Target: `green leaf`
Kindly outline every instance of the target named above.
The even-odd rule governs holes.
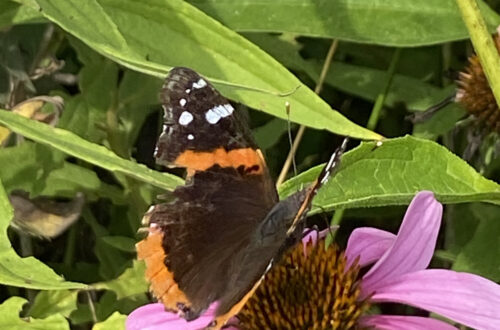
[[[32,257],[20,258],[12,248],[6,232],[13,215],[13,210],[8,200],[2,185],[0,183],[0,283],[5,285],[44,290],[75,289],[87,287],[83,284],[65,281],[60,277],[51,269],[41,262]]]
[[[0,305],[0,329],[19,330],[24,330],[29,329],[42,330],[46,329],[55,330],[68,330],[70,329],[67,321],[62,315],[53,315],[45,319],[22,318],[18,317],[22,307],[27,301],[26,299],[19,297],[11,297]]]
[[[478,225],[473,233],[472,238],[464,245],[459,253],[453,266],[454,270],[474,273],[488,278],[497,283],[500,279],[500,260],[498,257],[500,254],[500,222],[498,216],[500,213],[500,208],[497,206],[481,204],[474,204],[470,206],[473,216],[473,220],[478,221]]]
[[[325,83],[349,94],[374,102],[382,91],[381,83],[387,79],[387,71],[364,66],[350,64],[333,61],[325,79]],[[408,109],[422,111],[438,103],[453,93],[456,87],[453,85],[443,89],[434,86],[419,79],[404,74],[395,74],[392,83],[385,100],[385,105],[391,107],[404,103]],[[299,53],[301,47],[294,39],[287,35],[280,36],[251,33],[246,36],[289,68],[299,71],[303,71],[314,80],[318,80],[323,65],[315,60],[304,60]],[[415,50],[402,52],[413,60],[412,64],[415,65]],[[385,54],[379,54],[374,61],[380,62],[380,57],[390,57]],[[359,52],[363,53],[367,50],[358,46]]]
[[[117,92],[118,66],[113,62],[99,55],[95,60],[84,65],[79,74],[79,85],[81,93],[69,100],[66,105],[62,116],[58,126],[71,131],[91,142],[99,143],[106,135],[105,127],[107,111],[114,106],[115,95]]]
[[[0,123],[6,126],[17,133],[40,143],[48,145],[65,153],[106,169],[113,172],[115,171],[139,180],[164,189],[170,190],[182,183],[182,179],[173,175],[157,172],[137,163],[120,158],[111,151],[103,146],[91,143],[68,131],[51,127],[45,124],[32,120],[23,117],[7,111],[0,110]]]
[[[38,12],[32,8],[25,6],[9,1],[4,0],[0,2],[0,29],[4,28],[4,27],[16,24],[21,24],[39,22],[44,20],[42,15]]]
[[[345,208],[384,206],[387,205],[407,205],[418,191],[425,190],[430,190],[435,193],[439,201],[446,203],[459,203],[475,201],[482,201],[500,204],[500,185],[483,177],[464,161],[437,143],[407,136],[405,137],[385,140],[381,147],[375,147],[375,143],[363,143],[358,147],[343,156],[339,171],[335,174],[321,190],[313,203],[316,207],[312,211],[329,210],[340,207]],[[287,196],[316,179],[322,166],[318,166],[303,173],[284,183],[280,188],[280,196]]]
[[[270,148],[276,144],[281,138],[283,134],[287,132],[288,127],[288,123],[283,120],[278,118],[274,118],[265,124],[254,129],[253,132],[254,137],[258,146],[263,150]]]
[[[124,271],[131,262],[124,254],[119,251],[115,249],[110,249],[108,244],[107,244],[98,236],[94,249],[95,253],[99,261],[99,273],[103,279],[110,279],[114,278]]]
[[[0,179],[4,184],[5,189],[9,193],[14,190],[23,190],[29,192],[33,198],[38,195],[64,197],[70,198],[74,197],[76,192],[86,192],[86,200],[94,200],[98,197],[109,198],[116,204],[125,204],[123,192],[118,187],[102,183],[95,172],[87,168],[67,162],[62,162],[58,167],[54,163],[52,151],[57,151],[46,146],[26,141],[16,146],[0,149]]]
[[[56,313],[68,318],[72,311],[77,309],[77,299],[78,291],[59,290],[57,291],[43,291],[39,292],[29,310],[29,316],[37,318],[46,318]]]
[[[6,190],[9,192],[15,189],[21,189],[33,193],[36,187],[42,188],[49,173],[51,168],[57,167],[57,162],[54,156],[46,146],[39,145],[27,142],[14,147],[4,148],[0,149],[0,162],[2,165],[0,168],[0,178]]]
[[[118,299],[120,299],[138,294],[143,293],[148,291],[148,284],[145,279],[145,266],[143,262],[135,261],[134,260],[133,267],[127,269],[117,278],[113,280],[105,282],[97,283],[91,286],[97,289],[104,289],[114,291],[116,294]]]
[[[387,79],[387,72],[380,70],[352,65],[339,62],[334,62],[330,71],[325,80],[327,84],[331,85],[340,90],[370,101],[375,101],[378,96],[382,91],[380,83]],[[429,84],[425,83],[418,79],[403,75],[396,74],[389,90],[385,101],[385,105],[390,106],[394,106],[399,103],[404,103],[409,110],[424,110],[437,103],[454,92],[454,88],[448,89],[443,93],[443,90]],[[313,78],[319,76],[321,66],[317,63],[309,62],[311,65],[307,72]]]
[[[117,330],[124,330],[125,328],[125,321],[127,317],[126,315],[120,314],[119,312],[115,312],[110,316],[105,320],[105,321],[97,323],[93,326],[92,330],[106,330],[110,329]]]
[[[129,237],[121,236],[105,236],[101,237],[102,241],[111,246],[119,250],[126,252],[135,252],[135,245],[136,241],[133,239]]]
[[[447,106],[441,109],[430,118],[424,122],[414,125],[413,136],[426,139],[435,139],[440,136],[448,132],[454,128],[459,120],[467,115],[466,110],[462,107],[455,103]],[[437,104],[438,102],[434,103]]]
[[[118,114],[124,135],[128,145],[130,147],[134,144],[141,128],[144,122],[149,115],[158,109],[158,91],[160,90],[162,82],[154,77],[133,71],[127,70],[124,74],[119,87],[119,98],[118,102],[119,110]]]
[[[234,30],[241,32],[289,32],[301,35],[391,46],[417,46],[441,43],[468,38],[468,34],[454,0],[421,0],[417,2],[410,0],[345,0],[339,1],[289,0],[267,1],[251,0],[243,1],[221,0],[190,0],[189,2]],[[492,28],[500,23],[498,15],[480,0],[483,15]]]
[[[163,78],[171,67],[181,65],[194,68],[218,85],[221,92],[227,97],[286,120],[285,101],[290,102],[292,109],[290,120],[318,129],[325,129],[335,133],[365,139],[380,139],[379,135],[353,123],[337,112],[275,60],[257,47],[236,33],[228,29],[184,1],[178,0],[141,0],[131,1],[109,0],[89,0],[83,5],[78,0],[35,0],[45,17],[59,25],[97,51],[113,60],[134,70]],[[158,40],[168,40],[168,47],[161,44]],[[292,92],[286,96],[280,95]]]

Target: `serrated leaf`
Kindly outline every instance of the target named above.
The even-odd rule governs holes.
[[[0,283],[6,285],[45,290],[76,289],[87,287],[83,284],[71,282],[66,282],[51,269],[40,261],[32,257],[22,258],[18,256],[11,246],[6,232],[10,222],[13,217],[13,211],[2,186],[0,182]]]
[[[57,291],[43,291],[39,292],[29,310],[29,316],[37,318],[45,318],[55,314],[59,314],[68,318],[72,311],[77,309],[77,299],[78,291],[59,290]]]
[[[44,319],[22,318],[18,317],[22,307],[27,301],[26,299],[19,297],[11,297],[0,305],[0,329],[19,330],[33,329],[38,330],[44,329],[57,330],[69,330],[69,326],[67,321],[62,315],[52,315]]]
[[[43,124],[0,109],[0,123],[8,127],[15,132],[40,143],[48,145],[60,151],[111,171],[115,171],[139,180],[164,189],[170,190],[182,183],[182,179],[171,174],[157,172],[137,163],[120,158],[111,151],[103,146],[91,143],[70,132]]]
[[[124,330],[125,328],[125,321],[127,317],[126,315],[120,314],[119,312],[115,312],[110,316],[105,320],[105,321],[97,323],[93,326],[92,330],[106,330],[110,329],[117,330]]]
[[[163,78],[172,66],[188,66],[195,69],[217,84],[223,94],[232,99],[284,119],[287,117],[284,107],[286,101],[290,102],[293,110],[290,116],[290,120],[318,129],[326,129],[335,133],[365,139],[380,139],[379,135],[353,123],[331,108],[325,102],[274,59],[239,35],[228,29],[184,1],[178,0],[142,0],[130,1],[108,0],[89,0],[82,6],[80,1],[74,0],[35,0],[44,16],[83,41],[98,52],[131,69]],[[159,44],[159,40],[168,40],[168,45],[163,46]],[[279,95],[294,92],[286,96]]]
[[[417,46],[435,44],[468,38],[468,33],[454,0],[421,0],[417,2],[410,0],[344,0],[340,1],[288,0],[268,1],[250,0],[244,1],[222,0],[190,0],[189,2],[229,27],[240,32],[289,32],[302,35],[390,46]],[[500,22],[498,15],[482,1],[478,1],[483,15],[493,30]]]
[[[482,201],[500,204],[500,185],[483,177],[464,161],[437,143],[408,136],[405,137],[385,140],[381,147],[375,147],[375,143],[363,143],[358,147],[344,155],[339,170],[320,191],[313,203],[314,207],[313,212],[337,208],[372,207],[390,205],[407,205],[417,192],[423,190],[430,190],[434,192],[441,203],[459,203],[475,201]],[[281,196],[287,196],[293,192],[316,179],[322,166],[318,166],[305,172],[286,182],[279,188]]]

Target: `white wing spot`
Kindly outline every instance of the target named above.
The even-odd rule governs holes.
[[[183,108],[185,106],[187,102],[186,99],[182,98],[183,99],[180,99],[179,103]]]
[[[188,140],[194,140],[194,135],[193,134],[189,134],[187,137]]]
[[[192,88],[196,89],[200,89],[206,86],[207,86],[207,84],[205,80],[201,78],[196,82],[195,81],[192,85]]]
[[[194,118],[192,114],[191,113],[187,111],[183,111],[180,116],[178,121],[180,125],[186,126],[187,125],[192,122]]]
[[[214,124],[218,122],[221,118],[216,112],[211,109],[205,113],[205,117],[207,121],[211,124]]]
[[[185,90],[186,94],[189,94],[191,91],[191,89],[187,89]]]
[[[227,104],[223,105],[219,105],[214,107],[206,112],[205,115],[206,120],[211,124],[215,124],[222,118],[228,117],[229,116],[233,113],[234,109],[230,104]]]

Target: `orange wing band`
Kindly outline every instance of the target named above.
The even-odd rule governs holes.
[[[158,228],[150,228],[148,236],[143,240],[136,244],[137,255],[139,260],[144,260],[146,264],[146,270],[145,274],[146,278],[151,284],[150,289],[156,298],[163,303],[166,309],[174,311],[178,310],[178,304],[180,303],[190,307],[190,303],[184,293],[179,289],[178,285],[175,281],[173,275],[164,264],[166,256],[162,243],[163,241],[163,234]]]
[[[249,169],[251,174],[262,174],[265,163],[263,156],[259,149],[245,148],[235,149],[227,151],[223,148],[218,148],[210,152],[199,152],[191,150],[188,150],[179,155],[174,162],[174,165],[187,168],[190,171],[203,171],[215,165],[219,165],[221,167],[232,167],[236,168],[243,166],[247,169]]]

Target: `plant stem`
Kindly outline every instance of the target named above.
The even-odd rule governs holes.
[[[472,43],[480,61],[496,100],[497,104],[500,105],[500,57],[498,51],[495,46],[493,40],[479,9],[476,0],[456,0],[466,26],[470,35]]]
[[[342,220],[343,215],[345,211],[345,209],[341,208],[335,210],[334,214],[330,223],[331,227],[335,226],[339,226]],[[325,246],[328,247],[334,241],[336,234],[336,230],[331,233],[329,233],[325,240]]]
[[[397,48],[394,52],[387,73],[387,79],[384,88],[383,92],[378,95],[367,124],[367,128],[372,131],[376,128],[380,115],[381,110],[385,102],[386,97],[388,92],[390,88],[397,64],[399,60],[401,52],[401,48]]]
[[[278,187],[282,184],[285,179],[297,150],[300,143],[303,137],[305,130],[305,126],[301,125],[299,128],[291,148],[288,154],[282,169],[280,173],[276,182],[276,187]],[[327,74],[338,44],[338,39],[334,39],[331,44],[328,52],[319,78],[315,88],[315,93],[319,95],[321,91]]]

